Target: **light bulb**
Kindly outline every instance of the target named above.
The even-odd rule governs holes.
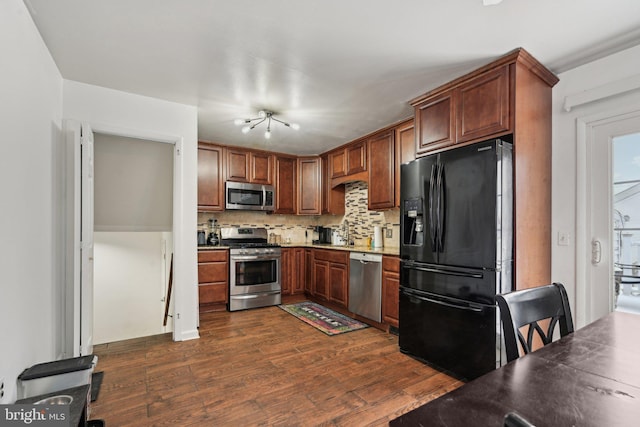
[[[250,131],[251,127],[250,126],[246,126],[242,128],[242,133],[246,134],[247,133]]]
[[[291,122],[290,127],[295,130],[299,130],[300,126],[296,123],[292,123]]]
[[[271,134],[270,130],[266,130],[268,131],[265,131],[264,135],[265,139],[270,139],[271,135]]]
[[[236,125],[240,125],[244,123],[245,123],[245,119],[242,119],[238,118],[234,120],[234,124]]]
[[[265,118],[266,116],[266,112],[263,110],[262,110],[258,112],[258,116],[261,118]]]

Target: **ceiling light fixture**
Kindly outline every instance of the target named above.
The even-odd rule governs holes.
[[[267,128],[264,134],[265,139],[269,139],[271,136],[271,130],[270,128],[272,120],[280,123],[295,130],[299,130],[299,125],[294,123],[289,123],[278,119],[274,116],[275,112],[264,110],[260,110],[257,118],[243,119],[235,119],[234,124],[239,125],[246,125],[242,128],[242,132],[246,134],[257,126],[266,121],[267,123]]]
[[[489,6],[496,5],[502,2],[502,0],[483,0],[483,5],[485,6]]]

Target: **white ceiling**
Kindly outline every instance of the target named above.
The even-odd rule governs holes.
[[[561,72],[615,51],[640,43],[640,0],[506,0],[495,6],[484,7],[481,0],[154,0],[24,0],[64,78],[191,105],[198,106],[199,139],[297,154],[317,154],[413,115],[407,101],[518,47],[523,47],[554,72]],[[245,136],[233,122],[234,118],[254,117],[260,108],[276,111],[281,119],[301,124],[298,132],[275,124],[272,138],[267,143],[258,128]]]

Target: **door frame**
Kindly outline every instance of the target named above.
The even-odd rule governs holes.
[[[84,352],[80,345],[81,331],[80,290],[81,285],[80,232],[81,211],[80,188],[82,178],[79,152],[80,132],[82,125],[88,125],[92,132],[109,135],[133,138],[174,145],[173,164],[173,185],[172,206],[173,212],[172,237],[173,245],[172,251],[175,255],[176,242],[181,242],[186,232],[183,225],[182,202],[182,164],[183,138],[178,136],[125,128],[87,121],[78,121],[70,119],[65,119],[65,128],[67,132],[68,165],[67,169],[68,195],[67,228],[68,232],[67,243],[67,284],[64,310],[66,311],[65,321],[66,329],[64,346],[67,354],[78,356]],[[181,276],[176,273],[180,266],[174,261],[174,270],[173,274],[174,282],[172,299],[173,313],[178,312],[177,308],[182,302],[179,290],[183,285],[176,279]],[[174,341],[183,340],[180,317],[174,315],[172,336]],[[197,306],[192,308],[197,312]]]
[[[627,107],[608,111],[576,119],[577,144],[576,151],[576,235],[576,305],[575,314],[577,327],[583,326],[594,321],[593,302],[591,297],[594,292],[594,285],[589,270],[589,265],[591,258],[591,216],[589,207],[593,196],[592,191],[590,170],[588,166],[592,147],[596,142],[595,138],[596,128],[631,119],[640,119],[640,108],[631,108]],[[608,167],[611,167],[610,161]]]

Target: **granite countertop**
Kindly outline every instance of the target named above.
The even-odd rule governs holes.
[[[293,242],[294,243],[282,243],[281,247],[286,248],[303,247],[308,248],[325,249],[346,251],[353,252],[361,252],[395,256],[399,256],[399,247],[393,247],[371,248],[364,245],[358,245],[352,246],[344,245],[320,244]],[[198,250],[216,250],[229,249],[229,246],[198,246]]]
[[[32,404],[43,399],[54,396],[65,395],[71,396],[73,399],[69,407],[69,413],[70,417],[69,424],[71,426],[76,426],[80,425],[83,413],[86,407],[88,395],[90,387],[88,384],[44,394],[18,400],[14,403],[19,404]]]

